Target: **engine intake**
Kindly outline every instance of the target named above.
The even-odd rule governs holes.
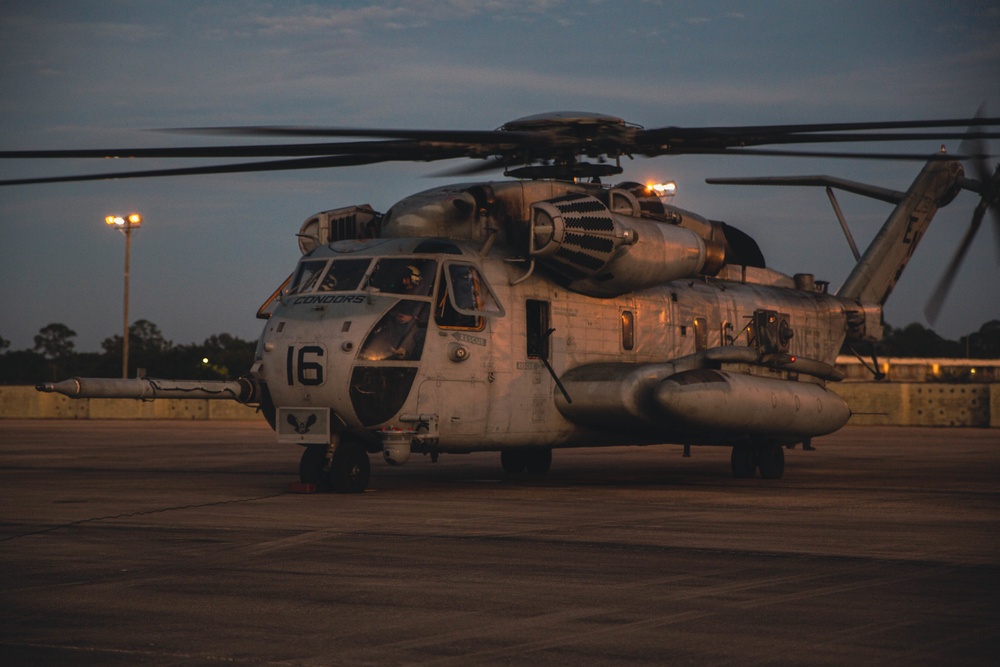
[[[692,231],[670,224],[612,212],[601,200],[586,194],[574,193],[532,204],[529,253],[565,280],[569,289],[594,296],[612,296],[699,274],[715,275],[725,262],[724,244],[704,239]]]

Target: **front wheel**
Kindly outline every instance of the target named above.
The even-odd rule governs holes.
[[[308,445],[304,450],[300,459],[299,472],[299,478],[302,483],[307,484],[311,484],[319,488],[324,487],[324,480],[326,464],[326,457],[328,449],[328,445]]]
[[[329,473],[330,488],[337,493],[361,493],[366,489],[370,479],[370,461],[367,453],[361,445],[353,442],[341,442],[335,450]]]

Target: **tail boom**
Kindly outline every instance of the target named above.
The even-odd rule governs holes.
[[[930,160],[920,173],[882,227],[838,292],[838,296],[864,304],[884,305],[938,209],[951,201],[959,191],[963,172],[960,162],[953,160]]]

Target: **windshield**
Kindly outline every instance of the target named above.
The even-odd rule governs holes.
[[[372,272],[368,285],[374,291],[415,296],[429,296],[433,287],[437,262],[432,259],[402,258],[388,258],[378,260]]]
[[[364,278],[372,263],[372,259],[350,259],[328,260],[311,259],[300,262],[289,291],[290,295],[310,292],[355,291],[365,289]],[[437,267],[437,260],[418,258],[385,258],[375,260],[366,287],[376,292],[410,296],[427,297],[432,293]]]
[[[323,292],[330,291],[351,291],[359,289],[360,284],[370,263],[369,259],[351,259],[349,260],[336,260],[332,262],[330,268],[319,284],[319,291]]]
[[[289,293],[296,294],[312,291],[315,287],[319,277],[326,265],[326,260],[308,260],[300,263]]]

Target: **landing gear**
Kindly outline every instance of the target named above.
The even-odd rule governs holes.
[[[731,467],[734,478],[741,479],[752,478],[759,469],[762,479],[779,479],[783,476],[784,468],[784,449],[778,444],[763,444],[757,445],[741,444],[733,446],[731,458]]]
[[[300,459],[299,470],[299,478],[302,483],[307,484],[311,484],[319,488],[324,486],[324,480],[327,464],[326,457],[328,449],[328,445],[307,445],[303,451]]]
[[[779,479],[783,476],[784,466],[784,448],[779,445],[764,445],[759,448],[758,453],[758,467],[761,477],[765,479]]]
[[[361,445],[350,441],[343,441],[337,445],[329,464],[327,458],[329,447],[325,445],[311,445],[306,447],[300,460],[299,476],[302,483],[313,484],[324,490],[331,490],[337,493],[362,493],[366,488],[370,479],[370,462],[367,453]]]
[[[511,474],[515,474],[523,472],[527,465],[526,451],[522,449],[517,450],[501,450],[501,464],[504,471]]]
[[[548,472],[551,466],[552,448],[530,448],[525,449],[501,450],[501,464],[505,472],[515,474],[527,471],[533,474],[543,474]]]
[[[757,451],[753,446],[742,444],[733,446],[731,457],[731,467],[734,478],[739,479],[752,478],[755,474],[757,466]]]
[[[548,472],[551,466],[552,458],[552,448],[534,448],[526,451],[527,458],[526,463],[527,472],[534,474],[544,474]]]

